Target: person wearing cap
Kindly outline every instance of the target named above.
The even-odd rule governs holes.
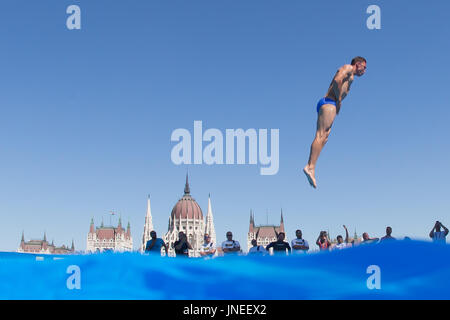
[[[204,242],[201,248],[200,255],[203,257],[210,257],[214,256],[215,252],[216,252],[216,248],[215,244],[211,241],[211,238],[209,234],[205,233],[204,238]]]

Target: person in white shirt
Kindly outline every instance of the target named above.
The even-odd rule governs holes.
[[[349,242],[349,236],[348,231],[345,225],[342,227],[344,227],[346,234],[345,243],[342,236],[340,235],[337,236],[337,244],[334,245],[333,249],[341,250],[352,246]]]
[[[429,235],[433,240],[433,242],[438,243],[446,243],[446,236],[448,235],[449,231],[441,222],[437,221],[436,222],[432,230]],[[445,229],[443,230],[445,231],[441,231],[441,228]]]
[[[222,243],[222,250],[225,255],[228,254],[232,254],[240,252],[240,246],[239,242],[232,239],[233,236],[231,232],[230,231],[226,233],[227,240]]]
[[[263,247],[265,246],[257,245],[257,240],[255,239],[254,238],[251,242],[251,243],[253,247],[249,250],[248,254],[257,254],[266,255],[267,253],[266,249]]]
[[[307,253],[308,249],[309,251],[309,246],[308,242],[304,239],[302,239],[302,231],[300,230],[296,230],[296,239],[293,239],[291,242],[292,249],[293,253]]]
[[[203,257],[213,257],[216,251],[216,247],[214,243],[212,241],[211,243],[211,238],[209,234],[205,234],[204,237],[204,242],[201,248],[200,255]]]

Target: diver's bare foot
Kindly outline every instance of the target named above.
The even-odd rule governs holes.
[[[309,182],[312,187],[317,188],[316,181],[314,175],[314,170],[310,170],[307,164],[303,170]]]

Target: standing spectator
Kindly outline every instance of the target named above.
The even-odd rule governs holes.
[[[363,242],[362,240],[361,244],[370,244],[375,243],[379,241],[379,238],[370,238],[367,232],[365,232],[365,234],[364,232],[362,236],[363,238]]]
[[[309,249],[309,245],[307,241],[303,239],[302,238],[302,231],[300,230],[296,230],[296,239],[293,239],[291,242],[293,253],[306,253]]]
[[[257,241],[259,233],[259,228],[255,236],[255,240],[254,238],[251,242],[252,246],[252,248],[250,248],[248,254],[260,254],[265,255],[267,252],[264,247],[265,246],[257,245]]]
[[[449,231],[441,222],[437,221],[436,222],[432,230],[429,235],[433,240],[433,242],[438,243],[446,243],[446,236],[448,235]],[[441,228],[445,229],[443,230],[445,231],[441,231]]]
[[[222,243],[222,250],[224,254],[229,254],[238,253],[240,250],[240,245],[238,241],[233,240],[233,236],[231,231],[228,231],[226,234],[227,240]]]
[[[215,244],[211,241],[211,236],[210,238],[209,234],[205,234],[204,237],[204,242],[201,249],[200,254],[203,257],[211,257],[215,254],[216,250],[216,248]]]
[[[381,242],[388,240],[396,240],[395,238],[391,236],[392,232],[392,229],[389,225],[386,229],[386,235],[380,239],[380,243]]]
[[[328,236],[326,231],[321,231],[317,240],[316,243],[319,247],[320,251],[322,251],[329,250],[331,245],[330,240],[329,242]]]
[[[266,248],[267,252],[271,248],[273,248],[273,253],[276,254],[281,254],[279,253],[286,254],[286,255],[291,253],[291,248],[289,244],[289,243],[284,241],[285,237],[285,233],[280,231],[279,235],[275,230],[275,233],[277,237],[277,241],[270,243]]]
[[[151,238],[152,239],[147,241],[145,249],[146,254],[147,253],[155,253],[160,255],[161,253],[161,248],[164,247],[167,256],[168,252],[167,246],[165,243],[161,238],[157,238],[157,235],[155,231],[151,231],[150,234]]]
[[[252,247],[249,251],[248,254],[259,254],[263,255],[267,254],[267,250],[263,247],[265,246],[257,245],[257,241],[258,240],[254,239],[251,241]]]
[[[185,232],[179,232],[179,240],[174,242],[173,246],[177,257],[189,257],[189,250],[193,249],[189,242],[188,241],[186,234],[183,233]]]
[[[349,244],[349,234],[346,226],[344,224],[343,226],[345,230],[346,234],[345,243],[342,235],[338,235],[337,238],[337,243],[334,247],[333,249],[341,250],[352,246],[350,242]]]

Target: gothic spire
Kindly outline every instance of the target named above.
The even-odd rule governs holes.
[[[145,248],[147,241],[151,239],[150,232],[153,231],[153,227],[151,210],[150,195],[148,195],[147,204],[147,210],[145,218],[144,230],[142,239],[142,245],[141,250],[145,252]]]
[[[147,204],[147,210],[146,217],[152,216],[151,215],[151,210],[150,199],[150,195],[148,195]]]
[[[254,217],[252,209],[250,211],[250,219],[249,228],[249,232],[253,232],[254,224],[255,224],[254,221]]]
[[[90,230],[90,231],[88,232],[93,233],[95,232],[94,227],[94,219],[92,218],[91,217]]]
[[[209,194],[208,201],[208,209],[206,219],[205,233],[206,233],[211,237],[211,241],[215,244],[216,244],[216,236],[213,218],[213,214],[212,209],[210,196]]]
[[[190,193],[190,189],[188,179],[188,174],[186,174],[186,182],[184,191],[185,195],[189,195]]]

